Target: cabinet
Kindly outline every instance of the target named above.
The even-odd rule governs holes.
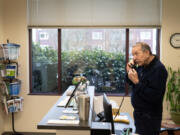
[[[19,96],[19,95],[21,88],[21,82],[18,78],[19,70],[19,66],[17,60],[19,56],[20,45],[16,44],[9,43],[7,44],[0,44],[0,100],[3,105],[3,109],[6,114],[12,114],[12,126],[14,134],[17,133],[14,128],[14,113],[17,112],[22,111],[23,109],[23,98]]]

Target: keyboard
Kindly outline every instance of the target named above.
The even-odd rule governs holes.
[[[115,135],[123,135],[124,132],[121,130],[115,130]]]

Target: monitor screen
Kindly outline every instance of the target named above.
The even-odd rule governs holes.
[[[110,102],[107,97],[105,93],[103,95],[103,104],[104,112],[105,122],[110,122],[111,124],[111,130],[112,134],[115,134],[114,125],[112,113],[112,104],[111,106]]]
[[[71,95],[70,96],[70,97],[67,102],[65,106],[66,109],[69,105],[70,105],[71,101],[74,96],[76,91],[78,88],[80,84],[79,82],[78,85],[75,85],[75,89],[73,90]]]

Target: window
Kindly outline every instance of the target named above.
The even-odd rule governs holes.
[[[40,40],[48,40],[49,38],[49,37],[48,33],[44,32],[40,32]]]
[[[132,46],[137,42],[145,42],[149,44],[151,48],[153,54],[158,54],[157,43],[158,42],[157,35],[157,29],[153,28],[155,29],[130,29],[130,39],[129,50],[130,58],[132,58],[131,52],[132,50]]]
[[[30,63],[31,67],[30,74],[30,78],[31,94],[53,94],[62,93],[66,90],[68,86],[72,84],[72,80],[74,76],[83,75],[87,77],[90,82],[90,84],[96,86],[96,93],[105,93],[113,95],[122,94],[126,93],[126,94],[130,93],[130,88],[129,91],[125,81],[125,69],[126,61],[132,57],[131,54],[132,45],[139,41],[143,41],[149,43],[153,51],[153,53],[158,54],[158,45],[159,37],[158,39],[159,32],[157,28],[151,29],[136,29],[110,28],[106,29],[100,28],[81,28],[45,29],[40,29],[34,28],[29,30],[30,40]],[[45,32],[48,36],[47,40],[41,40],[41,34]]]
[[[125,39],[121,38],[125,36],[125,29],[62,29],[61,40],[61,59],[62,87],[64,91],[67,87],[67,86],[71,84],[72,77],[79,75],[83,75],[87,77],[91,84],[96,86],[96,93],[100,93],[104,92],[109,93],[123,93],[125,88],[124,87],[125,78],[124,74],[125,72]],[[91,35],[92,33],[96,35],[92,41]],[[105,35],[103,39],[100,35]],[[81,41],[79,37],[84,37]]]
[[[58,47],[58,42],[57,37],[58,39],[57,29],[32,29],[31,50],[30,55],[31,53],[31,64],[30,62],[31,68],[31,80],[30,78],[31,84],[31,93],[57,93],[58,85],[58,80],[57,82],[58,74],[58,51],[57,53]],[[47,33],[43,35],[49,35],[49,38],[46,40],[41,40],[43,34],[41,33]]]
[[[103,36],[102,38],[102,33],[104,32],[92,32],[92,39],[95,40],[102,40]]]

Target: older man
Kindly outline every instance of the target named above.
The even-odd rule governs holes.
[[[130,85],[132,85],[132,92],[131,101],[132,105],[134,108],[134,117],[136,129],[136,133],[140,134],[141,135],[159,135],[162,117],[162,106],[164,93],[165,93],[167,77],[167,71],[165,67],[159,60],[156,56],[152,54],[151,50],[148,44],[142,42],[138,42],[133,46],[132,51],[133,59],[128,63],[126,67],[127,73],[127,79]]]

